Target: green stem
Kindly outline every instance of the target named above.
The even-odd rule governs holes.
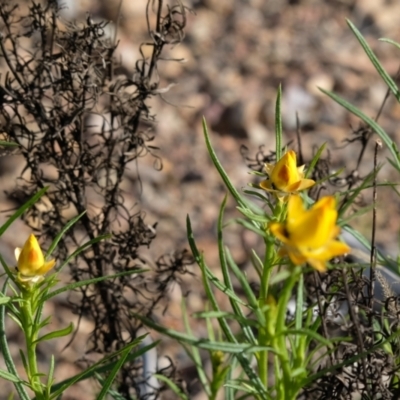
[[[259,298],[259,308],[263,310],[267,302],[269,283],[271,273],[273,265],[273,261],[275,254],[274,239],[268,236],[265,241],[266,249],[264,260],[263,269]],[[259,353],[258,364],[260,378],[266,388],[268,387],[268,351],[262,351]],[[260,328],[259,337],[259,344],[262,346],[268,346],[268,340],[267,327],[264,328]]]
[[[45,398],[37,364],[36,347],[36,341],[38,337],[38,330],[34,320],[35,308],[32,293],[24,290],[22,297],[24,301],[21,306],[21,321],[25,337],[27,354],[27,374],[29,382],[35,394],[37,400],[44,400]]]
[[[264,310],[267,303],[270,278],[274,263],[276,253],[275,244],[275,238],[270,235],[268,235],[265,240],[265,245],[266,247],[262,273],[260,291],[258,303],[261,310]],[[268,351],[261,351],[258,355],[258,366],[260,379],[267,389],[268,387]],[[264,328],[260,328],[258,340],[260,345],[265,346],[271,345],[271,339],[266,325]],[[284,214],[286,209],[281,201],[277,200],[273,213],[275,218],[279,221],[285,218]],[[266,319],[268,320],[268,314]]]
[[[277,398],[286,400],[295,399],[297,390],[291,381],[291,369],[289,356],[287,348],[285,329],[286,331],[286,320],[287,306],[293,291],[293,289],[301,274],[301,267],[295,266],[293,268],[293,272],[287,280],[279,297],[277,314],[276,329],[275,336],[276,340],[274,344],[279,351],[280,355],[279,357],[282,370],[283,380],[279,383],[281,395]]]
[[[261,280],[261,284],[259,298],[260,306],[264,307],[268,294],[268,289],[270,277],[273,265],[272,265],[275,253],[274,238],[268,237],[265,241],[266,249]]]
[[[265,240],[266,251],[265,254],[261,282],[259,301],[261,307],[264,307],[268,294],[269,282],[275,256],[275,238],[269,234],[268,226],[266,229],[268,234]],[[277,201],[273,213],[275,218],[280,221],[285,217],[284,213],[285,209],[281,201]]]
[[[258,359],[258,363],[259,375],[262,382],[266,389],[268,386],[268,351],[260,351]],[[261,346],[266,346],[268,341],[267,336],[265,333],[260,331],[259,338],[259,342]]]

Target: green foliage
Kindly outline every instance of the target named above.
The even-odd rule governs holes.
[[[89,241],[74,251],[60,266],[56,272],[46,277],[38,276],[31,276],[28,284],[20,280],[19,274],[8,266],[0,254],[0,260],[7,275],[8,276],[0,294],[0,333],[0,347],[8,371],[0,370],[0,379],[4,379],[13,383],[19,396],[23,400],[29,400],[26,388],[32,389],[37,400],[56,399],[69,387],[78,382],[85,379],[94,378],[96,374],[109,374],[103,383],[102,388],[97,398],[102,400],[111,389],[114,380],[122,367],[126,362],[130,362],[155,346],[157,343],[145,346],[134,352],[132,350],[139,345],[146,335],[139,337],[121,349],[109,355],[82,372],[64,382],[54,383],[55,357],[51,356],[48,374],[43,374],[38,371],[36,355],[36,346],[43,342],[56,339],[70,335],[74,329],[73,323],[64,328],[40,335],[39,331],[50,324],[51,317],[42,318],[43,309],[46,301],[61,293],[92,284],[133,274],[144,273],[145,269],[135,269],[94,279],[90,279],[62,286],[52,291],[49,290],[58,284],[57,275],[63,266],[94,243],[109,238],[109,235],[104,235]],[[6,313],[19,327],[25,336],[26,350],[20,350],[20,357],[26,373],[27,380],[21,379],[18,375],[15,363],[9,349],[5,327],[5,319]],[[24,205],[18,209],[0,229],[1,234],[19,217],[46,193],[48,188],[44,188]],[[57,244],[65,233],[69,229],[82,217],[83,213],[68,222],[62,231],[56,237],[45,256],[50,256]],[[41,253],[40,247],[28,249],[32,252]],[[46,383],[42,383],[45,377]],[[28,261],[32,257],[27,257]]]
[[[294,178],[300,173],[287,163],[285,173],[276,174],[278,180],[270,193],[248,190],[238,191],[225,171],[213,147],[205,120],[203,118],[203,128],[206,146],[212,161],[242,217],[231,220],[229,224],[224,224],[224,213],[229,197],[225,196],[221,204],[217,225],[217,244],[219,255],[220,278],[207,266],[206,257],[198,248],[189,216],[187,218],[187,233],[189,245],[195,260],[201,272],[203,285],[207,301],[204,311],[195,313],[192,318],[203,319],[207,329],[207,337],[197,338],[193,333],[186,308],[182,305],[186,334],[168,328],[140,315],[134,315],[149,327],[180,342],[194,364],[204,391],[209,399],[214,399],[217,393],[223,391],[226,399],[295,399],[302,391],[328,374],[336,374],[342,368],[357,362],[362,363],[379,349],[393,356],[393,342],[399,334],[391,330],[387,317],[382,318],[382,325],[372,316],[375,336],[371,345],[365,345],[359,353],[342,361],[337,361],[323,369],[318,366],[321,358],[332,359],[340,343],[354,341],[349,337],[326,337],[324,317],[321,313],[321,304],[310,305],[306,300],[305,274],[309,271],[304,264],[308,262],[316,268],[326,269],[324,264],[314,262],[296,242],[290,230],[298,226],[294,223],[296,214],[289,215],[288,202],[296,193],[279,193],[279,178],[288,174]],[[375,165],[373,170],[359,184],[340,191],[336,196],[341,202],[337,215],[337,232],[340,226],[369,250],[372,246],[360,233],[349,225],[353,219],[375,209],[373,204],[353,211],[356,200],[366,189],[392,185],[396,191],[395,184],[375,182],[381,166]],[[243,271],[236,263],[230,251],[224,244],[224,231],[234,222],[260,236],[265,244],[263,257],[250,248],[255,275],[259,278],[260,286],[257,290],[249,282],[248,275],[250,271]],[[389,161],[400,173],[400,157],[396,144],[374,120],[336,94],[320,89],[327,95],[358,117],[374,131],[388,148],[392,156]],[[393,79],[387,74],[367,43],[355,26],[348,22],[350,27],[374,66],[398,101],[400,97],[399,91]],[[281,88],[279,86],[275,105],[275,150],[277,162],[283,158],[283,131],[281,113]],[[327,147],[326,142],[316,152],[303,175],[298,175],[298,179],[312,178]],[[199,353],[200,348],[208,351],[212,366],[212,374],[208,375]],[[304,212],[310,212],[320,204],[303,192]],[[186,399],[187,395],[171,381],[163,379],[179,399]],[[341,175],[345,168],[330,173],[316,182],[317,186]],[[293,318],[287,318],[287,310],[292,297],[296,298]],[[231,305],[229,310],[222,308],[218,300],[223,294]],[[376,252],[377,261],[387,265],[389,261],[380,253]],[[304,229],[304,235],[315,241],[319,239]],[[338,286],[334,286],[330,299],[334,298]],[[264,172],[253,172],[256,177],[265,176]],[[372,390],[370,382],[364,386],[367,392]],[[384,40],[399,48],[399,44],[389,40]],[[250,184],[253,188],[260,189],[258,184]],[[394,374],[392,382],[397,382],[398,378]],[[337,269],[343,268],[343,264],[337,264]],[[342,246],[342,255],[347,246]]]
[[[400,360],[399,341],[400,331],[393,328],[389,299],[385,298],[382,314],[378,317],[373,309],[374,296],[370,294],[370,308],[354,312],[348,280],[361,293],[372,289],[360,287],[351,264],[342,259],[334,266],[328,260],[348,253],[348,246],[336,239],[341,227],[369,250],[378,262],[388,266],[391,261],[375,250],[373,245],[349,224],[353,219],[375,208],[375,204],[352,211],[357,199],[365,189],[396,185],[376,182],[380,169],[378,165],[355,186],[351,185],[334,196],[315,198],[300,185],[307,179],[312,179],[327,146],[323,144],[311,159],[305,172],[295,164],[293,151],[284,149],[281,110],[282,89],[279,85],[275,107],[275,142],[276,164],[267,164],[266,171],[253,174],[258,178],[267,176],[269,185],[260,193],[262,185],[252,184],[253,190],[236,189],[213,148],[206,122],[203,118],[204,139],[209,155],[228,192],[222,200],[216,225],[220,275],[210,268],[196,241],[189,215],[187,218],[187,239],[200,273],[206,302],[203,310],[190,316],[183,300],[181,305],[185,333],[157,323],[148,316],[132,312],[131,316],[150,328],[180,343],[195,367],[199,381],[208,400],[216,400],[223,391],[225,399],[292,400],[327,376],[334,376],[343,368],[357,363],[362,366],[363,376],[357,376],[370,399],[375,386],[364,364],[377,352],[389,356],[396,366],[389,378],[391,386],[397,387],[400,378],[397,367]],[[9,267],[0,254],[0,260],[6,275],[5,283],[0,293],[0,348],[7,370],[0,369],[0,378],[13,383],[21,400],[29,400],[28,389],[33,392],[37,400],[59,399],[67,389],[78,382],[94,378],[101,386],[97,399],[111,398],[122,400],[122,396],[115,388],[115,380],[122,368],[157,346],[158,341],[142,347],[144,334],[77,374],[61,382],[56,382],[56,356],[52,355],[46,373],[38,371],[37,346],[43,342],[71,335],[75,329],[72,323],[63,328],[41,334],[41,330],[50,325],[51,316],[43,316],[45,302],[60,294],[82,287],[131,275],[145,273],[146,269],[135,269],[61,285],[57,277],[62,268],[81,253],[111,235],[99,235],[75,249],[53,270],[35,274],[41,268],[33,265],[29,276]],[[338,360],[333,357],[341,343],[354,344],[354,337],[330,337],[326,330],[326,316],[338,293],[348,301],[351,322],[356,331],[367,318],[373,335],[364,341],[360,329],[356,350],[352,356]],[[249,248],[250,260],[245,269],[236,262],[231,251],[225,244],[225,232],[234,223],[259,236],[263,245],[262,252]],[[400,173],[400,154],[396,144],[374,120],[336,94],[320,89],[328,96],[359,118],[380,137],[391,153],[390,164]],[[7,316],[15,322],[25,337],[25,348],[20,350],[20,358],[26,377],[20,377],[9,348],[5,320]],[[357,28],[348,20],[349,27],[396,100],[400,102],[400,92],[394,80],[389,76]],[[316,282],[327,270],[333,271],[331,277],[338,280],[331,284],[322,304],[317,291],[312,304],[308,301],[308,277],[313,276]],[[46,186],[14,213],[0,228],[0,236],[37,201],[47,192]],[[46,253],[42,265],[52,254],[63,237],[86,213],[82,212],[67,223],[55,237]],[[166,385],[179,399],[189,400],[188,394],[169,377],[154,372],[154,378]],[[231,219],[229,224],[225,224],[225,212],[228,201],[233,201],[242,217]],[[191,317],[206,327],[204,336],[200,338],[191,325]],[[342,170],[330,173],[315,183],[316,187],[341,174]],[[27,263],[43,255],[41,248],[27,248],[35,257],[26,257]],[[206,353],[212,369],[207,370],[202,352]],[[294,300],[294,314],[288,317],[288,309]],[[399,48],[400,44],[388,39],[383,40]],[[325,366],[319,365],[321,359],[330,360]],[[340,209],[336,208],[336,200],[341,200]],[[373,261],[366,266],[377,269]],[[229,304],[229,310],[221,305]]]

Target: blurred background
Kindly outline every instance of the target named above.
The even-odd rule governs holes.
[[[327,141],[332,164],[338,169],[345,167],[344,176],[355,169],[359,146],[345,146],[344,139],[352,139],[352,131],[360,127],[359,121],[319,91],[319,87],[338,93],[371,117],[375,117],[385,96],[386,88],[346,23],[346,18],[352,21],[365,37],[388,72],[394,77],[399,67],[399,50],[389,44],[377,41],[383,37],[400,40],[400,27],[398,20],[400,5],[396,0],[335,0],[329,1],[307,0],[278,1],[270,0],[216,0],[188,1],[186,36],[183,43],[169,49],[164,57],[182,61],[166,61],[160,68],[161,88],[166,89],[161,98],[154,98],[151,107],[159,119],[154,128],[156,134],[154,144],[158,146],[163,168],[159,173],[154,169],[151,157],[142,159],[133,175],[139,173],[143,187],[133,178],[133,192],[136,200],[147,213],[149,221],[159,221],[156,247],[162,252],[186,245],[185,220],[187,212],[191,215],[198,238],[206,253],[215,254],[214,242],[216,213],[224,191],[220,180],[210,163],[203,141],[201,125],[202,115],[206,117],[217,153],[238,188],[245,187],[251,178],[240,150],[242,144],[249,149],[248,156],[254,156],[261,145],[265,154],[274,149],[274,111],[277,86],[283,84],[283,120],[286,144],[296,139],[296,112],[302,133],[302,149],[305,159],[309,160],[317,146]],[[117,55],[129,74],[139,57],[139,44],[146,40],[147,30],[145,15],[147,0],[123,1],[119,12],[119,1],[69,0],[65,3],[64,18],[72,20],[85,19],[88,12],[93,18],[112,21],[109,26],[111,33],[118,24],[118,45]],[[389,251],[394,252],[397,246],[398,204],[384,201],[385,212],[378,215],[381,231],[377,240]],[[394,99],[389,99],[379,120],[392,139],[400,135],[398,121],[400,110]],[[359,172],[364,175],[372,169],[372,141]],[[234,243],[236,257],[246,257],[244,243]],[[359,224],[367,235],[370,217],[366,216]],[[391,179],[390,167],[385,166],[379,179]],[[384,163],[386,151],[381,151],[380,160]],[[382,193],[381,201],[387,197]]]
[[[150,260],[173,250],[187,248],[185,218],[190,215],[199,249],[204,250],[209,267],[218,268],[215,227],[219,206],[225,193],[224,187],[208,156],[202,134],[201,120],[204,115],[210,128],[213,145],[221,161],[237,188],[244,188],[253,180],[243,155],[254,158],[262,145],[264,155],[275,149],[274,128],[274,111],[277,87],[282,84],[284,141],[296,150],[296,112],[301,132],[302,152],[307,162],[321,144],[327,143],[332,167],[339,169],[345,167],[344,175],[350,174],[356,167],[360,145],[344,146],[360,125],[360,121],[319,91],[318,87],[333,91],[361,109],[368,116],[375,117],[381,107],[387,89],[347,25],[346,18],[352,21],[365,37],[389,74],[395,77],[400,65],[400,49],[377,40],[383,36],[400,42],[400,2],[393,0],[206,0],[202,1],[186,0],[186,36],[182,43],[166,50],[164,63],[158,67],[162,96],[153,98],[150,105],[157,118],[154,128],[154,145],[158,147],[159,159],[144,156],[130,172],[131,186],[128,191],[137,207],[146,212],[146,221],[150,224],[157,222],[157,236],[146,256]],[[116,53],[127,76],[133,73],[135,63],[140,57],[139,46],[148,39],[146,16],[147,0],[114,0],[64,0],[62,16],[67,21],[83,21],[90,15],[92,20],[109,20],[108,35],[116,35],[119,45]],[[399,198],[388,188],[381,188],[378,194],[378,244],[391,254],[397,254],[399,222]],[[188,304],[193,312],[204,308],[199,278],[186,276],[182,288],[171,288],[171,306],[165,317],[170,327],[181,328],[180,301],[182,291],[189,291]],[[16,178],[21,174],[22,162],[19,155],[4,155],[0,160],[0,202],[2,211],[10,210],[14,205],[5,193],[13,190]],[[226,241],[239,265],[245,267],[250,249],[257,246],[257,238],[232,227],[226,234]],[[394,140],[400,139],[400,106],[390,97],[378,121]],[[12,264],[14,246],[22,245],[30,231],[21,223],[14,223],[3,238],[0,250]],[[374,141],[370,142],[358,172],[363,176],[372,170]],[[355,226],[367,236],[371,235],[371,213],[355,221]],[[398,180],[387,162],[379,173],[379,180]],[[169,347],[164,353],[177,356],[179,369],[187,362],[180,350]],[[384,163],[388,152],[382,148],[378,161]],[[235,216],[234,203],[229,202],[228,216]],[[371,198],[368,193],[360,200],[361,204],[370,204]],[[25,7],[27,2],[20,1],[20,7]],[[71,355],[66,363],[75,361]],[[143,54],[150,50],[143,46]]]

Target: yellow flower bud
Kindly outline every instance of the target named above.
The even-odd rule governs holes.
[[[296,154],[293,150],[289,150],[276,164],[265,164],[265,170],[268,175],[268,178],[260,183],[260,187],[267,191],[274,192],[278,198],[282,198],[291,193],[300,191],[308,188],[314,185],[315,181],[304,178],[304,165],[297,168],[297,161]]]
[[[38,282],[43,279],[43,275],[53,268],[57,260],[54,259],[47,262],[45,261],[43,253],[35,236],[31,234],[25,243],[22,249],[18,248],[15,249],[15,255],[17,260],[18,278],[19,282]]]

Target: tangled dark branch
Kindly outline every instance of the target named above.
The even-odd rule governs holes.
[[[59,9],[56,0],[50,0],[44,5],[32,2],[25,15],[14,2],[3,2],[0,6],[0,59],[7,71],[0,81],[0,131],[4,137],[19,144],[19,150],[24,157],[25,163],[17,189],[9,195],[20,203],[45,186],[50,187],[45,198],[25,215],[25,221],[46,239],[52,239],[72,217],[87,211],[73,229],[69,230],[59,244],[57,256],[62,259],[85,242],[111,232],[111,239],[93,244],[70,264],[72,279],[76,281],[139,268],[145,263],[140,257],[138,251],[142,246],[149,247],[156,234],[155,226],[146,224],[144,212],[132,209],[123,190],[126,168],[133,167],[139,158],[147,155],[157,157],[152,126],[155,119],[148,106],[148,99],[159,95],[158,63],[165,47],[179,42],[183,39],[186,20],[184,7],[179,0],[172,6],[163,6],[163,1],[148,1],[147,20],[150,40],[142,45],[152,46],[151,56],[137,61],[135,71],[124,75],[114,73],[119,67],[114,55],[117,44],[106,35],[106,22],[93,22],[89,16],[83,24],[63,22],[58,16]],[[179,280],[178,275],[186,272],[185,266],[191,261],[185,253],[176,252],[168,261],[167,269],[164,257],[158,261],[151,277],[158,285],[150,290],[146,275],[110,280],[81,290],[81,300],[73,305],[77,313],[92,318],[96,326],[91,336],[92,351],[109,352],[134,339],[140,324],[129,315],[132,309],[148,315],[165,297],[169,282]],[[127,399],[135,385],[137,369],[128,367],[122,374],[120,388]]]

